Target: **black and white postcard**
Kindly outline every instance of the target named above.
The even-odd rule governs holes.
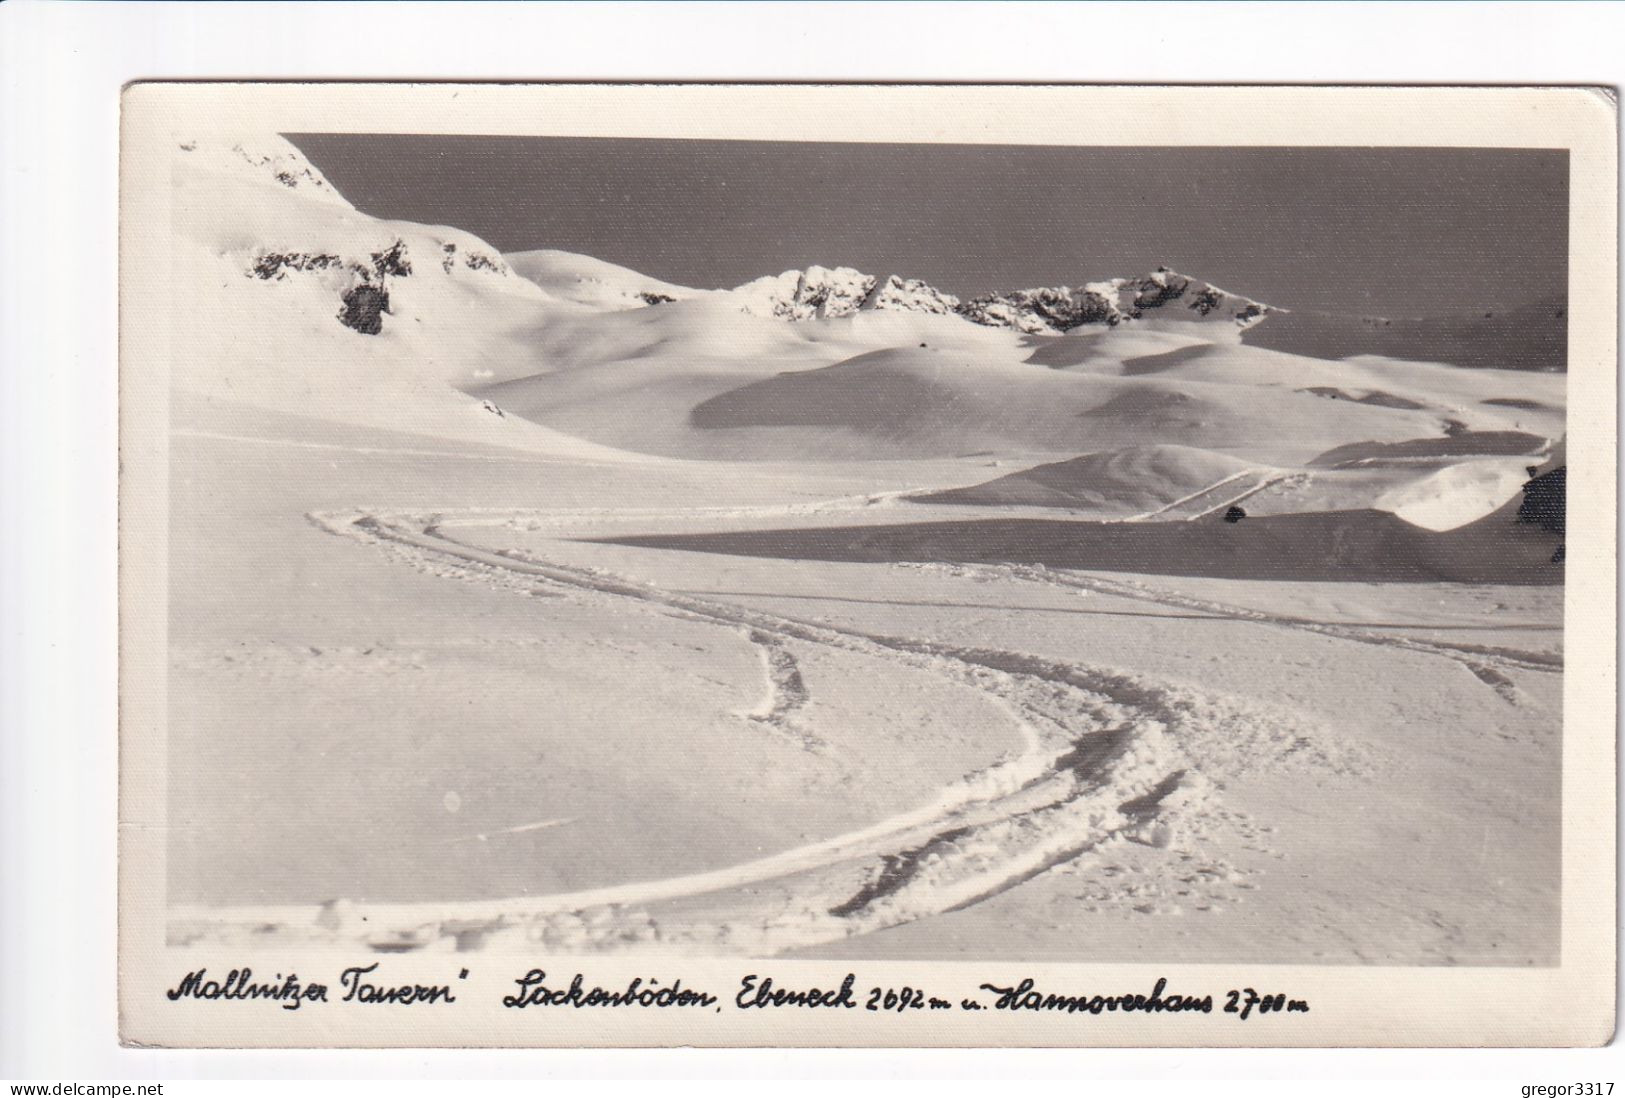
[[[1604,1042],[1614,1018],[1615,101],[1597,89],[145,83],[124,93],[121,235],[121,1035],[162,1046],[1037,1045],[1542,1045]]]

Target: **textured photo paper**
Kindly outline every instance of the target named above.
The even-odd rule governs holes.
[[[1614,1029],[1615,103],[1594,89],[147,84],[125,91],[121,187],[121,1037],[176,1047],[827,1045],[1550,1045],[1603,1043]]]

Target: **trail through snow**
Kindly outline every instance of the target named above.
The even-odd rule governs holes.
[[[516,512],[395,513],[371,510],[310,516],[324,530],[381,547],[404,563],[451,578],[498,583],[529,595],[540,580],[582,600],[612,600],[741,632],[762,653],[769,692],[751,718],[818,751],[820,742],[796,720],[808,694],[790,645],[822,645],[934,673],[982,690],[1008,709],[1027,746],[1020,753],[952,783],[931,800],[860,830],[720,870],[549,896],[449,904],[368,905],[362,910],[296,907],[176,910],[171,929],[176,940],[218,939],[249,928],[299,937],[358,938],[380,949],[421,948],[448,941],[470,949],[507,934],[573,949],[618,950],[659,942],[662,947],[772,952],[864,933],[965,905],[1019,883],[1116,835],[1134,835],[1163,802],[1173,807],[1211,795],[1211,786],[1189,769],[1164,722],[1182,718],[1154,684],[1107,669],[1061,663],[1005,650],[962,647],[816,624],[665,590],[608,572],[537,560],[513,550],[489,551],[451,539],[446,528],[507,522],[568,522],[565,516]],[[758,509],[775,515],[872,507],[879,497]],[[760,909],[762,891],[765,884],[776,898],[769,913]]]
[[[539,582],[577,600],[612,602],[729,629],[756,646],[767,686],[761,703],[744,717],[815,752],[826,745],[800,717],[810,698],[793,646],[822,646],[909,667],[976,687],[1006,708],[1027,744],[1020,753],[951,783],[930,800],[865,828],[718,870],[545,896],[455,903],[175,910],[170,928],[174,941],[216,940],[250,932],[313,939],[360,941],[377,949],[478,948],[506,937],[569,951],[681,950],[769,953],[841,939],[945,912],[1000,893],[1119,836],[1166,846],[1180,813],[1201,812],[1219,795],[1201,766],[1204,735],[1245,725],[1260,730],[1261,747],[1312,756],[1337,769],[1359,771],[1359,760],[1338,753],[1285,715],[1244,699],[1216,697],[1116,669],[810,622],[673,591],[603,570],[546,561],[513,549],[488,550],[455,539],[448,529],[509,525],[561,534],[573,523],[616,518],[655,519],[661,511],[366,511],[311,514],[310,521],[330,533],[373,545],[403,564],[441,576],[534,593]],[[1372,644],[1392,645],[1455,660],[1516,705],[1516,687],[1496,669],[1558,670],[1546,657],[1503,650],[1473,650],[1260,612],[1117,580],[1005,564],[963,566],[1005,577],[1073,587]],[[714,509],[733,520],[858,510],[903,496],[904,492],[801,504]],[[1158,512],[1198,504],[1203,514],[1271,483],[1263,473],[1229,477]],[[664,513],[692,520],[695,510]]]
[[[1310,632],[1356,642],[1425,653],[1460,663],[1489,685],[1512,685],[1493,668],[1555,673],[1562,670],[1562,657],[1501,647],[1453,644],[1369,631],[1353,627],[1246,608],[1227,603],[1184,595],[1137,582],[1015,564],[963,565],[967,570],[988,569],[1040,583],[1080,589],[1233,619]]]

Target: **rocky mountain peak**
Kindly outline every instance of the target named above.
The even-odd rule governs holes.
[[[1164,267],[1137,278],[1119,278],[1073,286],[1040,287],[984,294],[963,301],[920,280],[894,274],[880,279],[849,267],[814,266],[756,280],[734,290],[746,312],[795,321],[847,316],[862,310],[891,310],[943,315],[955,314],[980,325],[1013,329],[1028,334],[1055,335],[1088,325],[1112,325],[1151,317],[1232,323],[1242,329],[1253,326],[1274,310],[1269,306]]]
[[[1146,276],[1118,283],[1118,308],[1137,320],[1155,308],[1182,307],[1194,313],[1198,319],[1214,318],[1233,322],[1243,329],[1254,325],[1276,310],[1272,307],[1164,267],[1159,267]]]
[[[746,312],[796,321],[852,315],[875,289],[878,279],[850,267],[830,268],[814,265],[802,270],[792,270],[753,281],[737,288],[734,293],[742,298]]]
[[[861,310],[906,311],[948,316],[957,309],[960,303],[957,297],[940,291],[921,280],[904,278],[894,274],[877,281],[860,306]]]
[[[1269,306],[1160,266],[1148,275],[1087,283],[1079,287],[1045,287],[982,295],[965,302],[957,311],[972,322],[995,327],[1007,327],[1031,334],[1057,334],[1088,325],[1111,325],[1153,317],[1197,321],[1228,321],[1243,329],[1257,323],[1274,310]]]
[[[227,145],[223,142],[193,139],[178,142],[179,167],[188,170],[198,169],[219,173],[238,180],[269,184],[295,192],[305,198],[324,202],[350,209],[350,205],[311,162],[289,142],[277,135],[262,135]]]
[[[985,326],[1011,328],[1029,334],[1058,334],[1086,324],[1117,324],[1124,316],[1116,305],[1115,284],[1093,284],[1075,289],[1068,286],[1034,288],[980,295],[965,302],[957,311],[968,320]]]

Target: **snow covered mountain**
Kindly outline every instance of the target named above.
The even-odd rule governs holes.
[[[393,323],[427,323],[431,313],[448,322],[465,307],[464,296],[545,299],[535,286],[514,276],[498,250],[462,230],[378,220],[359,213],[294,147],[278,136],[229,145],[194,141],[180,143],[177,154],[177,225],[184,239],[203,246],[242,277],[276,285],[281,298],[313,296],[328,299],[333,319],[359,333],[377,336]]]
[[[162,509],[129,498],[130,548],[168,580],[159,623],[168,805],[130,833],[164,846],[168,945],[208,956],[307,948],[355,952],[519,949],[598,958],[796,954],[844,964],[857,954],[953,959],[979,933],[1015,954],[1089,963],[1120,953],[1248,947],[1235,961],[1553,966],[1559,958],[1562,647],[1565,376],[1445,365],[1484,328],[1265,316],[1269,308],[1176,273],[958,299],[916,279],[841,268],[797,269],[732,290],[687,288],[573,252],[498,253],[468,232],[362,214],[280,137],[172,142],[153,177],[171,217],[121,260],[142,323],[163,341],[125,365],[132,409],[169,435],[125,448],[167,483]],[[1337,359],[1249,342],[1276,327]],[[1482,325],[1533,325],[1535,318],[1499,310]]]
[[[373,218],[359,211],[283,137],[263,135],[235,140],[181,139],[172,151],[172,262],[163,275],[178,312],[172,324],[171,382],[176,392],[196,395],[205,405],[227,398],[235,405],[324,417],[349,424],[527,446],[557,442],[545,428],[492,414],[479,400],[456,390],[541,369],[531,336],[540,312],[565,305],[513,272],[495,247],[460,229]]]
[[[756,279],[730,291],[739,299],[743,310],[754,315],[775,317],[795,321],[846,316],[857,311],[876,287],[878,279],[849,267],[828,268],[814,265],[802,270],[789,270],[777,275]]]
[[[1143,276],[981,294],[963,300],[921,280],[893,274],[881,278],[851,267],[814,265],[759,278],[729,290],[700,289],[669,283],[586,256],[550,249],[507,255],[512,271],[538,285],[551,299],[603,312],[701,299],[757,317],[798,322],[844,318],[871,312],[959,318],[981,327],[1034,336],[1056,336],[1121,325],[1153,332],[1174,325],[1193,337],[1231,342],[1241,337],[1250,345],[1331,360],[1366,354],[1475,367],[1562,372],[1565,363],[1566,319],[1561,299],[1468,315],[1413,319],[1368,317],[1279,308],[1162,266]]]
[[[1020,290],[978,296],[960,306],[957,312],[976,323],[997,327],[1010,327],[1032,334],[1057,334],[1088,325],[1111,325],[1151,317],[1232,324],[1245,330],[1278,309],[1171,270],[1160,267],[1146,276],[1091,282],[1076,288],[1066,286]]]
[[[1117,296],[1115,285],[1109,282],[1088,284],[1075,290],[1071,287],[1037,288],[981,295],[965,303],[958,311],[969,320],[985,326],[1011,328],[1029,334],[1058,334],[1087,324],[1117,324],[1122,318],[1114,302]]]
[[[1086,325],[1111,325],[1152,316],[1192,321],[1224,322],[1244,330],[1277,309],[1162,267],[1140,278],[1120,278],[1071,286],[1034,288],[980,295],[965,302],[920,280],[894,275],[881,279],[849,267],[814,266],[752,281],[733,290],[745,312],[795,321],[847,316],[863,310],[884,310],[960,316],[982,326],[1013,329],[1028,334],[1055,335]]]
[[[553,249],[506,253],[505,258],[516,273],[536,284],[555,298],[599,309],[629,309],[705,296],[716,292],[667,283],[633,270],[585,255]]]
[[[888,310],[940,315],[952,315],[960,309],[959,299],[936,289],[923,281],[892,275],[883,280],[878,280],[860,307],[864,310]]]

